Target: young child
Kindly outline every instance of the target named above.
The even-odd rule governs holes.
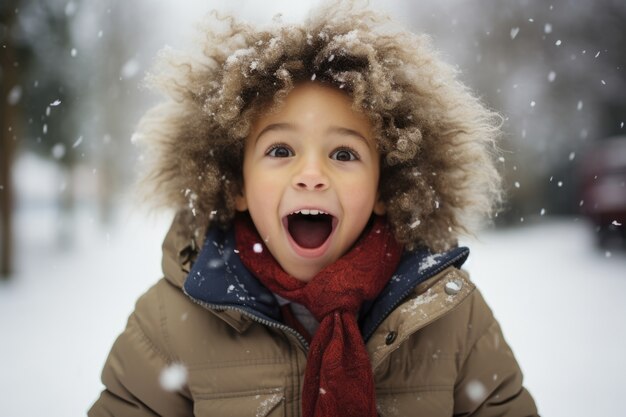
[[[522,384],[522,374],[491,312],[465,271],[460,269],[469,252],[456,244],[458,234],[468,231],[475,218],[488,214],[499,200],[500,180],[492,159],[499,118],[481,105],[456,78],[454,69],[440,61],[425,37],[389,29],[387,18],[366,10],[334,3],[300,25],[279,25],[261,30],[227,17],[222,33],[207,28],[199,57],[171,56],[171,68],[155,78],[173,99],[148,113],[139,128],[149,148],[155,149],[155,163],[149,177],[156,193],[179,211],[163,245],[164,278],[140,298],[125,330],[116,341],[102,371],[105,389],[90,411],[89,416],[452,416],[533,416],[537,413],[533,400]]]

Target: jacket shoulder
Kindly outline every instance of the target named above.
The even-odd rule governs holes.
[[[522,385],[522,373],[510,348],[505,341],[499,326],[490,308],[466,271],[450,267],[417,286],[411,295],[405,299],[381,325],[368,346],[374,360],[378,399],[381,407],[405,410],[407,415],[426,403],[437,403],[438,407],[425,413],[431,415],[468,415],[476,416],[499,415],[536,415],[536,409],[532,398]],[[398,384],[403,385],[403,394],[398,393]],[[423,400],[414,403],[415,398]]]
[[[185,386],[169,387],[163,380],[164,375],[178,360],[172,353],[167,340],[167,333],[163,331],[164,324],[163,317],[164,296],[169,299],[168,284],[162,279],[137,300],[135,309],[129,318],[126,328],[117,338],[106,360],[102,373],[102,381],[105,387],[100,397],[89,411],[89,416],[132,415],[143,416],[165,415],[174,416],[192,416],[192,406],[189,393]]]
[[[467,321],[467,333],[463,349],[459,359],[459,367],[454,390],[455,405],[453,413],[461,415],[484,416],[500,415],[505,416],[537,416],[538,412],[533,398],[523,384],[523,372],[504,336],[500,325],[480,292],[477,288],[469,301]]]
[[[228,340],[232,333],[237,333],[246,329],[246,322],[238,321],[232,318],[238,316],[227,312],[208,309],[196,303],[179,288],[167,279],[162,279],[138,299],[131,319],[135,320],[142,333],[150,340],[156,350],[167,360],[171,362],[181,362],[189,365],[206,360],[202,347],[210,346],[213,341],[219,340],[222,336]],[[232,326],[233,323],[240,326]]]
[[[453,349],[455,358],[464,355],[468,331],[480,332],[487,324],[491,316],[491,312],[471,281],[467,272],[452,266],[443,270],[414,288],[412,292],[398,305],[378,327],[368,343],[374,368],[378,366],[391,352],[406,344],[413,346],[411,350],[424,350],[426,345],[418,342],[427,337],[414,337],[418,335],[427,335],[428,340],[434,340],[440,345],[453,342],[455,346],[446,346],[447,349]],[[389,337],[393,338],[393,343],[389,343]]]
[[[448,334],[454,334],[458,350],[457,355],[461,361],[466,357],[470,349],[483,334],[496,322],[493,313],[479,289],[475,284],[466,270],[450,266],[425,282],[417,286],[409,298],[399,307],[400,319],[410,322],[417,310],[422,318],[421,323],[412,325],[425,331],[438,333],[442,331]]]

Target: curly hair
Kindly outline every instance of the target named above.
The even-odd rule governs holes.
[[[424,245],[434,251],[441,251],[455,245],[459,234],[470,233],[480,219],[490,215],[501,200],[501,179],[495,164],[497,149],[495,142],[500,133],[501,117],[484,106],[457,78],[457,70],[440,59],[427,36],[392,29],[388,16],[369,10],[336,2],[319,10],[302,24],[274,23],[264,29],[213,12],[202,27],[199,53],[162,52],[161,67],[147,79],[167,94],[171,100],[149,111],[139,125],[138,133],[153,157],[145,176],[151,195],[158,195],[166,205],[191,209],[198,225],[204,227],[213,222],[227,226],[235,216],[234,199],[242,186],[243,145],[252,123],[261,113],[275,109],[296,84],[311,80],[341,89],[352,99],[354,108],[364,113],[372,123],[381,157],[380,194],[387,207],[387,216],[397,239],[409,249]]]

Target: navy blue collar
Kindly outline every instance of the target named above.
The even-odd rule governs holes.
[[[211,228],[207,234],[202,248],[183,286],[185,293],[197,302],[211,308],[237,308],[262,319],[280,323],[281,316],[278,302],[272,293],[245,268],[236,252],[234,230],[224,231],[218,228]],[[382,322],[401,301],[409,295],[417,285],[450,266],[460,268],[469,255],[469,248],[459,247],[444,253],[433,254],[425,250],[404,253],[397,270],[389,282],[376,299],[363,305],[360,312],[359,324],[364,340],[367,341]]]

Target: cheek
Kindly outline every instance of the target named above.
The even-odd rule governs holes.
[[[269,207],[276,204],[277,195],[279,194],[279,182],[276,175],[265,175],[259,172],[252,172],[247,179],[246,184],[246,192],[251,209]]]
[[[276,213],[276,198],[270,179],[260,175],[253,175],[248,178],[246,186],[246,194],[248,205],[248,211],[258,232],[264,239],[268,238],[272,229],[269,225],[273,224],[272,220],[272,213]]]
[[[373,179],[356,179],[349,181],[345,181],[342,186],[341,195],[343,195],[344,206],[360,209],[367,206],[373,205],[376,197],[377,185]]]

